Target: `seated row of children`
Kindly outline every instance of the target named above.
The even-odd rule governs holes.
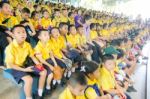
[[[64,84],[64,78],[67,79],[67,88],[60,94],[59,99],[111,99],[112,97],[115,99],[130,99],[126,92],[136,91],[133,87],[133,82],[130,76],[134,73],[138,60],[139,56],[144,57],[141,52],[142,48],[145,43],[145,40],[149,40],[149,29],[138,25],[134,23],[128,22],[128,20],[120,18],[118,20],[114,17],[106,14],[106,18],[102,13],[102,19],[109,19],[97,23],[97,20],[89,14],[82,14],[79,8],[78,13],[74,18],[73,23],[64,21],[66,19],[64,16],[59,18],[60,11],[57,9],[53,10],[55,15],[51,24],[51,21],[48,10],[43,10],[42,13],[33,11],[32,15],[37,21],[33,20],[30,23],[30,10],[27,8],[22,8],[20,17],[12,14],[9,7],[10,7],[9,3],[3,2],[0,7],[1,7],[0,16],[2,16],[0,19],[0,24],[7,27],[8,29],[2,27],[3,30],[0,36],[5,43],[9,40],[9,44],[5,44],[1,46],[2,51],[5,51],[5,63],[7,67],[13,71],[11,73],[17,82],[24,81],[24,90],[26,99],[42,99],[46,95],[50,95],[52,91],[57,84]],[[39,77],[39,83],[37,93],[33,98],[32,93],[33,75]],[[66,15],[67,11],[66,9],[62,9],[63,14]],[[43,18],[42,19],[38,17],[38,13],[42,14]]]

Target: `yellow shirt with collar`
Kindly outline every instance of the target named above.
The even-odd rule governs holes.
[[[5,27],[11,28],[16,25],[19,24],[19,23],[16,17],[13,16],[9,16],[5,17],[1,12],[0,15],[0,25],[7,26]],[[7,18],[10,18],[5,24],[1,23],[7,19]]]
[[[81,46],[85,44],[86,44],[87,40],[86,42],[86,37],[83,33],[83,35],[78,34],[79,38],[79,45],[81,45]]]
[[[108,37],[110,35],[108,31],[108,30],[103,29],[100,33],[101,33],[102,36],[107,36]]]
[[[41,21],[41,26],[46,29],[50,26],[52,26],[52,22],[50,18],[46,19],[47,18],[42,18]]]
[[[69,21],[71,25],[75,25],[75,23],[74,18],[68,18]]]
[[[77,34],[73,35],[71,34],[67,36],[67,40],[71,45],[73,48],[76,48],[79,43],[79,35]]]
[[[86,99],[84,95],[82,96],[73,96],[70,90],[68,89],[70,88],[66,88],[59,96],[59,99]]]
[[[61,15],[60,20],[60,22],[65,22],[66,24],[69,20],[68,17]]]
[[[9,63],[12,63],[21,67],[23,67],[23,63],[24,63],[28,55],[29,56],[31,57],[35,55],[34,54],[33,49],[32,49],[30,44],[27,42],[26,41],[24,42],[22,47],[18,45],[17,41],[16,40],[12,40],[14,41],[12,42],[6,47],[5,54],[6,55],[5,58],[5,62],[7,67],[10,68],[11,68],[9,65]]]
[[[90,99],[96,99],[98,96],[94,89],[90,87],[87,89],[86,88],[86,93],[85,93],[87,98]],[[91,80],[87,77],[86,77],[88,85],[92,85],[97,84],[97,88],[98,86],[100,89],[100,84],[98,80],[95,79]]]
[[[97,38],[98,36],[97,31],[91,30],[90,32],[90,36],[91,40],[93,40]]]
[[[116,83],[114,75],[114,71],[111,72],[109,71],[104,67],[103,66],[100,70],[100,80],[99,78],[100,82],[100,86],[102,87],[102,90],[107,91],[108,90],[115,89]]]
[[[59,27],[59,25],[61,21],[62,20],[58,17],[55,17],[52,21],[53,26],[55,27]]]
[[[54,55],[55,56],[61,59],[63,57],[62,50],[64,46],[64,44],[63,44],[61,39],[57,38],[59,39],[55,39],[52,37],[49,42],[53,45],[52,47],[52,51]]]
[[[52,44],[49,43],[51,42],[47,42],[46,46],[45,44],[44,46],[41,41],[39,41],[34,49],[35,53],[35,55],[42,55],[42,57],[45,61],[46,60],[50,58],[50,53],[52,48]]]

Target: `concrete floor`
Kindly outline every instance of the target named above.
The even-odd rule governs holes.
[[[134,86],[137,90],[137,92],[135,93],[129,93],[129,94],[132,98],[133,99],[146,99],[146,95],[145,93],[146,89],[146,66],[144,65],[137,65],[137,67],[133,76],[131,77],[133,78],[135,82]],[[19,99],[19,94],[18,94],[20,90],[20,87],[16,86],[12,82],[8,80],[3,78],[2,75],[2,70],[0,70],[0,99]],[[50,95],[52,96],[48,96],[44,99],[58,99],[59,94],[63,91],[64,87],[59,87]],[[150,43],[148,44],[147,44],[143,50],[144,54],[150,57],[150,54],[148,53],[150,48]],[[149,72],[149,76],[150,78],[150,74]],[[150,71],[150,66],[149,69]],[[150,98],[147,98],[148,99],[150,99]],[[150,95],[149,93],[148,95]],[[150,62],[149,63],[150,65]],[[150,89],[150,86],[149,87]],[[150,93],[150,90],[149,91]]]

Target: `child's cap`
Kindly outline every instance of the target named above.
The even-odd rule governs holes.
[[[119,54],[119,50],[118,52],[113,46],[108,46],[110,47],[106,47],[104,50],[104,54],[112,54],[110,55],[115,54]]]

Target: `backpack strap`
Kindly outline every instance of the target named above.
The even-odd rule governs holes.
[[[88,85],[84,91],[84,95],[86,99],[88,99],[87,95],[86,97],[86,92],[88,89],[89,88],[93,88],[95,91],[97,95],[97,96],[101,96],[100,90],[99,89],[97,85],[98,84],[93,84],[95,85]]]

